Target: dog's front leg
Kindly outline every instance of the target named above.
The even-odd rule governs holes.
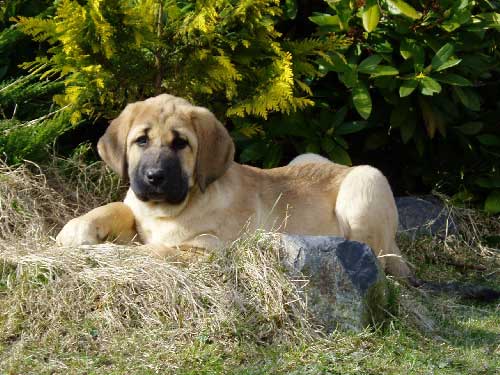
[[[130,243],[137,235],[135,227],[135,219],[133,213],[130,208],[121,202],[114,202],[94,209],[86,214],[71,220],[66,224],[56,238],[57,245],[68,246],[91,245],[110,241],[121,243]]]

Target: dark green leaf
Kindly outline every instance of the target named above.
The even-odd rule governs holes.
[[[334,139],[336,143],[337,143],[345,149],[347,150],[349,147],[348,143],[346,141],[342,136],[334,135],[333,139]]]
[[[453,58],[444,63],[439,67],[434,70],[437,72],[442,71],[454,66],[455,66],[461,63],[462,60],[460,59]]]
[[[246,163],[244,162],[256,161],[261,160],[266,154],[268,150],[266,144],[263,142],[256,142],[244,148],[244,149],[240,155],[240,161]]]
[[[381,76],[385,76],[398,75],[399,71],[395,68],[390,66],[383,66],[379,65],[374,68],[374,69],[370,77],[373,78]]]
[[[414,64],[415,72],[422,72],[425,58],[425,52],[422,46],[416,41],[412,39],[403,39],[401,43],[400,52],[403,58],[406,59],[413,58]]]
[[[330,153],[335,147],[339,147],[338,146],[331,138],[327,137],[323,137],[321,141],[321,146],[324,151],[328,153]]]
[[[311,125],[312,125],[314,120],[314,126],[318,125],[322,130],[326,131],[332,127],[332,121],[334,121],[335,116],[335,112],[331,111],[328,106],[320,110],[319,118],[316,118],[311,121]],[[322,104],[318,103],[317,103],[318,107]]]
[[[400,53],[402,57],[406,60],[412,57],[414,53],[414,49],[416,45],[416,44],[415,40],[407,39],[403,39],[401,42],[400,49]]]
[[[385,96],[388,101],[389,102],[393,101],[386,97],[386,94],[392,93],[396,88],[397,79],[396,81],[393,77],[394,76],[379,76],[381,77],[376,77],[373,82],[374,86],[378,88],[384,89],[381,93]]]
[[[350,166],[352,165],[352,162],[349,155],[342,147],[338,146],[339,147],[336,147],[331,151],[328,154],[331,160],[337,163]]]
[[[416,126],[416,122],[415,118],[407,118],[407,121],[402,123],[400,127],[401,135],[402,140],[404,144],[408,143],[409,141],[413,136],[415,132]]]
[[[484,206],[485,211],[492,214],[496,214],[500,213],[500,190],[493,190],[488,196],[485,201]]]
[[[500,176],[496,175],[498,176],[494,176],[480,177],[478,178],[473,182],[477,185],[484,188],[491,189],[496,188],[500,188]]]
[[[439,75],[432,77],[435,79],[440,82],[456,86],[472,86],[472,83],[467,79],[466,78],[456,74],[450,73],[447,74]]]
[[[0,79],[2,79],[5,75],[6,74],[9,67],[7,64],[3,66],[0,66]]]
[[[415,72],[420,72],[424,69],[425,52],[423,47],[416,41],[412,39],[403,39],[401,43],[400,51],[401,55],[405,60],[411,58],[413,59],[413,65],[415,69]]]
[[[337,13],[339,20],[341,29],[346,30],[349,28],[349,21],[352,15],[352,9],[349,7],[336,7]]]
[[[437,70],[445,64],[450,58],[453,55],[454,51],[454,47],[451,43],[447,43],[439,49],[436,53],[432,60],[431,64],[433,69]]]
[[[413,79],[409,80],[407,80],[403,81],[400,87],[399,92],[400,97],[404,97],[408,96],[417,88],[418,84],[419,84],[417,80]]]
[[[468,72],[473,74],[475,76],[486,73],[491,69],[491,61],[488,57],[483,54],[469,54],[463,56],[462,59],[461,68]]]
[[[409,121],[410,116],[410,112],[408,106],[408,102],[404,103],[399,102],[397,106],[395,106],[391,113],[390,118],[390,124],[392,128],[398,128],[402,127],[405,123]]]
[[[426,142],[422,131],[417,131],[413,137],[416,148],[419,155],[421,157],[423,156],[426,148]]]
[[[333,118],[333,120],[331,126],[335,128],[339,126],[339,125],[343,123],[347,113],[347,108],[348,107],[344,106],[337,111],[336,112]]]
[[[435,80],[427,76],[420,79],[421,90],[422,94],[430,96],[434,95],[436,93],[440,93],[442,88],[440,84]]]
[[[349,64],[348,69],[343,73],[339,73],[339,78],[347,87],[352,88],[358,85],[358,76],[357,71],[355,66],[351,64]]]
[[[452,12],[452,16],[440,24],[440,27],[450,33],[454,31],[471,20],[471,14],[466,3],[464,7],[459,5],[460,9],[455,6]]]
[[[479,96],[476,91],[470,88],[465,88],[453,86],[454,91],[463,105],[473,111],[480,111],[480,100]]]
[[[386,40],[378,40],[380,41],[376,41],[373,45],[373,50],[378,53],[391,53],[393,50],[393,48],[391,44]]]
[[[373,55],[365,59],[359,64],[358,69],[359,72],[369,74],[373,72],[381,61],[382,61],[382,56],[378,55]]]
[[[289,19],[295,19],[297,14],[297,1],[299,0],[285,0],[285,4],[286,14]]]
[[[405,144],[412,138],[415,132],[416,126],[415,108],[411,105],[411,101],[407,99],[400,100],[391,113],[390,120],[390,124],[392,128],[399,128],[401,133],[401,138]]]
[[[479,133],[482,129],[484,125],[482,122],[469,122],[455,128],[458,130],[462,133],[468,135],[474,135]]]
[[[379,132],[368,135],[365,140],[364,149],[367,150],[376,150],[382,147],[388,143],[389,141],[389,137],[387,133],[387,131],[379,131]]]
[[[368,122],[364,121],[353,121],[351,122],[347,122],[343,123],[335,129],[334,135],[343,135],[355,133],[366,128],[368,126]]]
[[[368,119],[371,113],[372,109],[372,103],[369,91],[361,82],[358,86],[354,87],[352,91],[352,97],[354,105],[356,109],[363,119]]]
[[[267,151],[264,158],[263,163],[264,168],[270,168],[277,167],[279,164],[281,160],[282,156],[282,146],[279,144],[272,144]]]
[[[310,153],[314,153],[319,154],[320,152],[320,148],[318,144],[316,143],[311,143],[307,144],[305,152]]]
[[[329,71],[340,72],[345,72],[349,70],[350,70],[349,66],[346,59],[345,58],[342,54],[335,51],[334,51],[330,54],[330,58],[331,62],[326,61],[322,62]]]
[[[488,146],[500,146],[500,136],[499,136],[492,134],[483,134],[476,137],[479,141],[482,144]]]

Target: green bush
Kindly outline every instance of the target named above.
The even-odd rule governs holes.
[[[54,99],[60,106],[71,105],[73,112],[73,122],[77,122],[82,116],[99,117],[112,117],[128,102],[165,91],[194,100],[199,103],[209,105],[222,116],[256,116],[265,119],[269,113],[290,113],[314,104],[307,96],[311,94],[309,87],[302,81],[320,74],[310,58],[334,48],[336,39],[330,37],[298,43],[285,42],[275,26],[283,13],[278,0],[226,0],[220,1],[96,0],[83,1],[63,0],[57,2],[54,18],[17,17],[18,27],[36,40],[49,43],[48,55],[38,57],[34,62],[23,65],[33,70],[48,66],[47,75],[56,73],[64,79],[65,92]]]
[[[24,70],[19,69],[18,65],[35,58],[39,52],[45,53],[46,46],[33,41],[18,28],[12,18],[19,15],[46,17],[53,13],[52,1],[13,0],[0,3],[0,159],[13,163],[20,162],[25,159],[40,160],[46,157],[48,149],[54,140],[68,129],[68,112],[65,113],[53,103],[53,96],[61,92],[64,87],[63,82],[55,76],[47,77],[44,73],[45,69],[41,68],[29,73]]]
[[[500,40],[498,30],[500,26],[499,1],[426,1],[374,0],[358,1],[339,0],[329,1],[307,18],[317,26],[316,36],[327,37],[332,34],[346,36],[349,43],[346,49],[332,51],[316,60],[321,74],[310,81],[316,106],[290,116],[274,118],[252,137],[244,137],[247,146],[241,155],[244,161],[262,161],[269,166],[278,164],[283,153],[297,152],[319,152],[340,163],[351,164],[350,154],[360,162],[371,162],[375,150],[379,159],[390,158],[391,169],[402,176],[400,189],[411,190],[423,182],[428,188],[438,184],[441,189],[462,201],[486,196],[485,208],[492,212],[500,212],[500,148],[499,53],[496,48]],[[244,132],[251,122],[245,121],[237,127]]]
[[[34,14],[14,13],[17,25],[9,27],[17,34],[21,30],[39,44],[39,52],[22,65],[43,80],[63,85],[53,99],[72,125],[87,120],[111,119],[128,102],[166,91],[184,97],[211,108],[230,128],[240,150],[239,160],[269,167],[279,165],[300,152],[318,152],[344,164],[358,163],[391,164],[384,171],[400,177],[397,190],[412,191],[427,190],[436,185],[459,200],[486,198],[486,208],[492,212],[500,211],[500,187],[499,70],[498,45],[500,18],[498,1],[362,0],[299,1],[257,0],[133,0],[60,0],[47,3]],[[40,136],[48,143],[72,126],[59,124],[55,131]]]
[[[272,113],[290,113],[315,104],[309,97],[312,93],[305,81],[320,74],[314,60],[342,43],[332,36],[295,41],[284,40],[276,25],[282,18],[283,13],[278,0],[228,0],[220,1],[96,0],[82,1],[62,0],[54,2],[54,14],[42,14],[36,17],[16,16],[17,27],[36,41],[48,45],[47,53],[21,65],[31,72],[42,72],[41,79],[52,79],[56,77],[64,83],[63,92],[54,96],[55,103],[70,115],[70,122],[74,125],[86,119],[111,119],[129,102],[166,92],[187,98],[211,108],[220,118],[252,116],[262,120]],[[247,125],[246,134],[251,134],[251,127]]]

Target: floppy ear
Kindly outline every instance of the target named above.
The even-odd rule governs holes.
[[[133,103],[126,106],[119,116],[111,122],[103,136],[99,140],[97,146],[99,154],[103,161],[108,165],[122,178],[127,178],[128,174],[127,170],[128,168],[126,151],[127,147],[126,143],[128,134],[134,118],[134,109],[137,103]]]
[[[226,129],[208,109],[201,107],[192,107],[190,114],[191,118],[198,141],[198,148],[196,164],[196,179],[201,191],[204,192],[208,185],[213,182],[224,174],[234,160],[234,155],[235,149],[234,144],[229,134]]]

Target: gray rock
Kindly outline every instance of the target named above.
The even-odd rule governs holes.
[[[447,234],[457,234],[458,230],[456,225],[450,212],[439,200],[431,198],[426,199],[415,197],[397,197],[396,201],[399,217],[399,223],[398,232],[407,235],[413,240],[422,236],[439,236],[443,237]]]
[[[372,251],[367,245],[353,241],[349,241],[339,237],[282,235],[281,240],[281,250],[285,267],[293,274],[302,274],[309,278],[309,282],[305,288],[307,299],[308,309],[316,320],[325,327],[328,332],[338,328],[359,331],[373,323],[381,322],[385,316],[384,309],[387,303],[387,293],[385,276],[377,260]]]

